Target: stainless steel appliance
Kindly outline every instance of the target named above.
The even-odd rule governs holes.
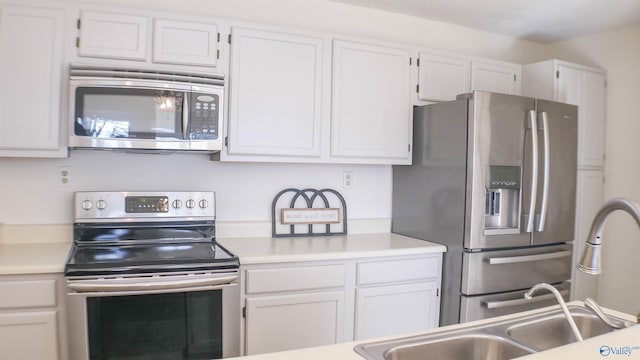
[[[577,106],[517,96],[477,91],[459,96],[457,100],[414,108],[413,162],[411,166],[393,166],[392,232],[447,245],[447,252],[444,257],[440,324],[444,325],[483,318],[553,304],[553,299],[549,294],[527,301],[523,299],[524,292],[535,283],[544,282],[555,284],[568,298],[572,245],[568,243],[574,240],[577,149]]]
[[[240,355],[240,292],[238,286],[239,259],[215,242],[215,194],[211,192],[76,192],[75,200],[74,242],[65,267],[68,292],[67,300],[70,355],[73,360],[100,359],[215,359]]]
[[[224,116],[224,76],[215,74],[151,71],[102,66],[73,64],[70,69],[69,148],[118,149],[132,151],[198,151],[212,153],[222,150],[222,128]]]

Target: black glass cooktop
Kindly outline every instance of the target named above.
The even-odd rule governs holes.
[[[111,245],[82,245],[74,244],[65,267],[65,275],[69,276],[78,275],[94,275],[171,272],[180,271],[234,269],[239,267],[238,258],[216,243],[212,242],[188,242]]]

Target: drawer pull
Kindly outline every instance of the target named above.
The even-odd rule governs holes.
[[[506,264],[519,263],[526,262],[547,260],[566,257],[570,257],[572,253],[569,249],[568,251],[564,251],[549,253],[523,256],[505,257],[487,258],[484,260],[491,265]]]
[[[544,295],[536,296],[529,300],[523,299],[525,298],[519,299],[510,300],[502,301],[482,301],[483,306],[489,309],[493,309],[509,307],[517,306],[527,304],[548,300],[554,298],[554,294],[546,294]],[[569,294],[569,290],[564,290],[559,293],[564,297]]]

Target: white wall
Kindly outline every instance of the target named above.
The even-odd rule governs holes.
[[[640,163],[637,158],[640,153],[640,113],[637,109],[640,98],[640,25],[615,31],[593,35],[555,44],[551,48],[557,58],[599,67],[607,71],[607,99],[606,152],[605,179],[605,199],[616,197],[625,197],[640,203]],[[630,313],[637,313],[640,309],[640,287],[637,280],[640,276],[640,263],[637,258],[640,253],[640,228],[636,226],[629,216],[620,212],[611,216],[607,222],[603,244],[603,272],[598,282],[598,299],[606,306]]]

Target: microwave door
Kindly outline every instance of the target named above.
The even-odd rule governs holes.
[[[74,135],[70,141],[70,145],[80,147],[121,148],[160,150],[188,150],[188,123],[184,120],[188,118],[188,106],[184,109],[184,103],[188,93],[183,91],[151,88],[133,88],[90,86],[78,86],[73,89],[74,108],[73,129]]]

